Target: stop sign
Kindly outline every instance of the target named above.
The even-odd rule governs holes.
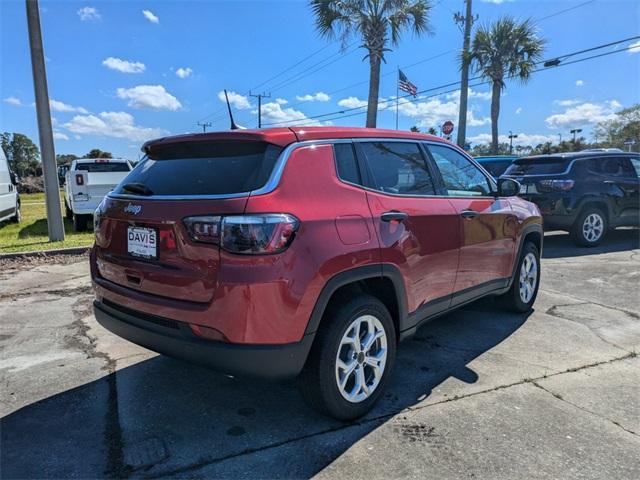
[[[454,128],[454,125],[452,121],[447,121],[441,126],[443,134],[448,135],[449,135],[453,132]]]

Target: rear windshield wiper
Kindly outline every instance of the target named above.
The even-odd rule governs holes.
[[[145,185],[141,183],[127,183],[122,186],[123,190],[136,194],[147,196],[153,195],[153,191]]]

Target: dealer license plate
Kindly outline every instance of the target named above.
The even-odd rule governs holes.
[[[150,228],[136,227],[128,226],[127,236],[128,253],[133,256],[145,258],[157,258],[157,230]]]

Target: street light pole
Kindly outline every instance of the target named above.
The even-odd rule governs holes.
[[[31,59],[34,85],[37,118],[41,156],[44,180],[48,233],[50,241],[61,241],[65,239],[65,235],[60,202],[59,187],[51,121],[49,100],[42,37],[40,23],[38,0],[26,0],[26,8]]]
[[[573,129],[569,132],[572,134],[573,134],[573,142],[575,146],[576,140],[576,134],[582,132],[582,129]]]
[[[517,134],[513,134],[512,131],[509,131],[509,135],[508,137],[510,141],[510,148],[509,153],[511,156],[513,149],[513,139],[518,137],[518,135]]]

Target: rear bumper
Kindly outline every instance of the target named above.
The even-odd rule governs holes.
[[[124,311],[96,300],[94,304],[95,317],[102,326],[120,337],[151,350],[176,358],[203,365],[228,374],[254,376],[272,379],[292,378],[299,374],[303,367],[313,342],[314,334],[305,335],[300,342],[278,345],[243,345],[204,340],[194,335],[186,323],[164,319],[143,314],[137,315],[130,310]]]

